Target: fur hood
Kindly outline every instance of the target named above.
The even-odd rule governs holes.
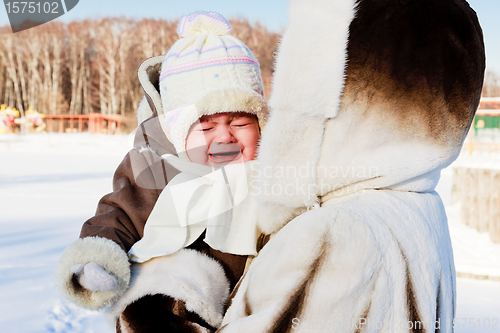
[[[279,48],[272,96],[270,100],[271,116],[263,135],[259,155],[264,180],[262,184],[262,229],[271,234],[307,208],[320,203],[322,196],[335,200],[365,189],[387,189],[416,192],[432,192],[438,182],[441,170],[453,162],[459,153],[479,102],[485,66],[482,32],[475,13],[464,0],[423,1],[390,1],[368,0],[331,1],[321,0],[312,1],[292,0],[289,11],[290,23]],[[273,222],[263,217],[274,215]]]

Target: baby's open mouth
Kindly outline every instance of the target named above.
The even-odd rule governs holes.
[[[236,155],[240,153],[239,151],[235,151],[233,152],[217,153],[210,154],[210,155],[215,156],[231,156]]]
[[[226,152],[210,153],[209,155],[211,160],[216,163],[228,163],[234,160],[240,155],[240,151],[236,151]]]

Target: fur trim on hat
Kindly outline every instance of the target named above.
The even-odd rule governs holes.
[[[227,112],[245,112],[256,116],[261,130],[263,129],[267,121],[268,112],[267,103],[261,95],[251,90],[243,89],[225,89],[214,91],[207,94],[198,100],[196,104],[187,106],[170,112],[165,118],[175,118],[175,121],[167,120],[161,120],[165,132],[175,147],[177,152],[181,153],[185,151],[186,140],[191,126],[199,119],[203,116]],[[171,127],[165,123],[167,122],[172,123]]]
[[[266,102],[262,95],[254,91],[241,89],[223,89],[225,90],[216,91],[209,93],[196,102],[196,106],[200,116],[226,112],[246,112],[257,116],[261,130],[264,127],[267,120],[268,111]]]
[[[130,279],[130,268],[127,254],[123,251],[121,247],[109,239],[97,237],[87,237],[78,240],[66,248],[58,264],[56,271],[56,282],[59,289],[63,296],[81,307],[93,310],[100,309],[112,303],[122,295],[128,287]],[[74,275],[71,271],[71,267],[78,264],[86,264],[90,262],[96,263],[117,279],[118,283],[118,289],[107,291],[89,291],[78,284]]]

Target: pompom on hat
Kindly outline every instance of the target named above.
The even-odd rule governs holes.
[[[163,108],[164,118],[162,122],[162,126],[169,139],[174,145],[178,153],[184,152],[187,137],[190,127],[202,116],[225,112],[244,112],[256,115],[261,129],[264,127],[268,114],[267,104],[264,98],[264,93],[259,64],[249,49],[238,39],[230,35],[231,27],[221,14],[210,12],[195,12],[182,18],[179,23],[177,31],[182,38],[171,47],[163,61],[160,77],[160,92]]]

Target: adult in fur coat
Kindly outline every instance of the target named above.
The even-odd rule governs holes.
[[[290,23],[280,45],[271,100],[271,117],[263,134],[259,156],[262,177],[260,219],[262,229],[273,236],[253,262],[238,286],[224,319],[220,332],[384,332],[433,331],[451,332],[455,308],[455,274],[452,250],[444,207],[439,196],[434,190],[442,169],[451,164],[459,154],[479,101],[485,66],[482,32],[475,13],[464,0],[292,0],[289,11]]]

